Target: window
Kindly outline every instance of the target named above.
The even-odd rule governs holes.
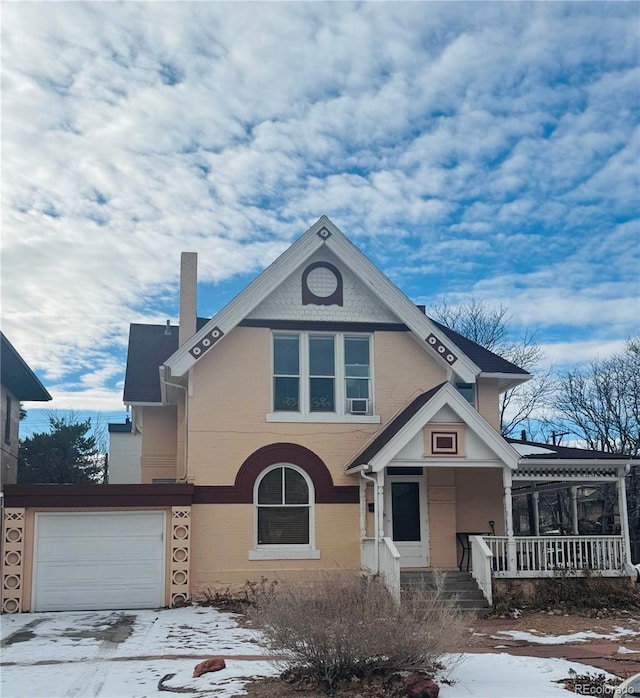
[[[270,415],[271,421],[278,421],[291,412],[291,421],[295,421],[292,414],[318,421],[340,418],[372,415],[372,397],[370,349],[371,336],[361,335],[298,332],[273,334],[273,404],[274,414]]]
[[[299,389],[299,372],[299,337],[295,335],[275,335],[274,340],[274,409],[282,411],[299,411],[300,402]]]
[[[309,336],[309,405],[310,411],[335,412],[335,337],[328,335],[313,336]]]
[[[456,382],[455,386],[457,390],[470,404],[475,405],[475,385],[471,383],[460,383]]]
[[[291,465],[279,464],[266,470],[256,482],[254,493],[256,512],[256,548],[249,553],[249,559],[274,559],[319,558],[319,552],[313,548],[313,504],[314,496],[313,485],[305,473]]]

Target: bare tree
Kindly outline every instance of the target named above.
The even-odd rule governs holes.
[[[504,306],[492,307],[480,300],[472,298],[471,300],[458,306],[453,306],[443,300],[434,306],[431,313],[434,319],[502,357],[533,375],[532,379],[525,383],[505,391],[500,397],[500,409],[501,433],[505,436],[513,435],[519,428],[526,427],[531,432],[537,414],[547,405],[553,389],[553,366],[543,368],[545,356],[542,350],[535,340],[535,335],[526,329],[519,341],[510,342],[510,318],[507,310]]]
[[[554,406],[562,422],[591,449],[614,453],[637,455],[640,451],[640,338],[633,338],[628,340],[623,351],[605,359],[597,359],[590,362],[586,368],[575,368],[560,375]]]
[[[628,339],[623,351],[604,359],[593,360],[586,367],[572,369],[561,374],[554,402],[556,424],[569,429],[591,449],[617,454],[640,455],[640,337]],[[640,466],[634,464],[627,479],[627,499],[631,538],[635,548],[634,557],[636,562],[640,560]],[[604,520],[612,522],[617,498],[614,485],[606,485],[602,487],[605,504]]]
[[[492,351],[499,353],[508,346],[509,320],[506,308],[501,305],[496,309],[477,299],[473,298],[471,300],[458,306],[451,305],[444,299],[440,300],[432,309],[431,313],[434,319],[467,338]]]

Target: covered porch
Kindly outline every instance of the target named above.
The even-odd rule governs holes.
[[[382,430],[346,467],[346,473],[360,476],[360,505],[361,567],[384,576],[391,591],[399,596],[401,571],[433,570],[470,572],[489,602],[492,596],[492,579],[500,577],[527,578],[575,575],[627,576],[632,574],[625,478],[630,469],[630,457],[504,438],[448,384],[443,384],[417,397]],[[587,531],[579,513],[580,492],[587,488],[591,491],[604,484],[615,493],[616,528]],[[552,527],[541,513],[540,501],[549,492],[561,493],[567,511],[557,527]],[[527,501],[527,526],[519,518],[514,521],[514,501],[519,502]]]
[[[461,571],[469,570],[488,602],[492,602],[492,580],[496,578],[536,578],[562,576],[624,577],[632,574],[625,480],[631,466],[622,459],[587,459],[588,451],[581,462],[556,462],[532,463],[522,454],[516,470],[504,463],[500,469],[502,484],[501,501],[493,510],[494,518],[478,521],[477,530],[460,530],[460,517],[451,519],[456,526],[447,532],[432,533],[434,518],[430,513],[429,474],[436,472],[433,461],[423,468],[390,466],[375,473],[361,472],[361,559],[363,568],[384,575],[390,589],[399,599],[401,571],[409,569],[453,569],[451,564],[445,566],[434,564],[433,548],[448,538],[457,566]],[[613,531],[584,534],[585,520],[580,516],[581,492],[592,492],[608,482],[615,491]],[[540,498],[550,493],[561,495],[569,512],[560,529],[550,531],[540,507]],[[529,530],[522,532],[523,526],[514,526],[514,503],[520,498],[526,499]],[[455,473],[458,484],[464,480],[467,469],[459,465]],[[488,478],[496,469],[484,470]],[[400,489],[400,496],[394,496],[394,488]],[[477,497],[487,496],[479,488]],[[373,536],[370,523],[373,514]]]

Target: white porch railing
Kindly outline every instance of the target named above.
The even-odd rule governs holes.
[[[376,542],[374,538],[364,538],[361,542],[361,566],[373,574],[377,573],[382,574],[385,584],[394,598],[398,601],[400,600],[400,554],[390,537],[384,537],[378,541],[378,569],[376,569]]]
[[[483,536],[471,535],[469,538],[471,552],[472,566],[471,572],[479,587],[489,604],[492,605],[492,563],[493,553],[482,537]]]
[[[510,550],[509,539],[505,536],[488,536],[482,538],[493,554],[492,563],[493,577],[513,577],[517,576],[538,577],[551,577],[561,572],[570,573],[580,573],[592,571],[602,576],[619,576],[624,573],[625,560],[623,536],[539,536],[513,537]],[[509,555],[511,551],[512,564],[509,564]]]

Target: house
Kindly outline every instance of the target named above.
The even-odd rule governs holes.
[[[135,484],[141,482],[140,463],[142,440],[142,435],[136,430],[130,418],[127,418],[124,423],[108,423],[109,443],[107,479],[110,484]]]
[[[470,570],[489,602],[496,578],[550,576],[560,569],[593,569],[610,576],[630,575],[629,539],[625,503],[625,477],[630,458],[504,439],[499,432],[499,394],[531,378],[525,371],[428,318],[326,218],[322,217],[252,283],[210,319],[199,319],[196,310],[196,255],[182,254],[179,325],[131,325],[123,401],[131,407],[131,424],[123,438],[140,438],[139,483],[53,487],[16,485],[7,492],[4,541],[10,540],[17,564],[5,567],[3,609],[8,612],[70,608],[128,608],[179,604],[208,590],[241,588],[246,581],[263,577],[300,579],[324,569],[365,570],[382,573],[391,591],[398,595],[401,575],[408,569]],[[575,514],[572,536],[514,535],[513,492],[535,494],[546,486],[576,487],[598,482],[617,483],[622,530],[618,535],[580,537]]]
[[[3,333],[0,331],[0,368],[1,388],[0,403],[2,431],[0,475],[0,492],[6,484],[16,483],[19,442],[20,409],[22,401],[51,401],[51,396],[38,378]]]

